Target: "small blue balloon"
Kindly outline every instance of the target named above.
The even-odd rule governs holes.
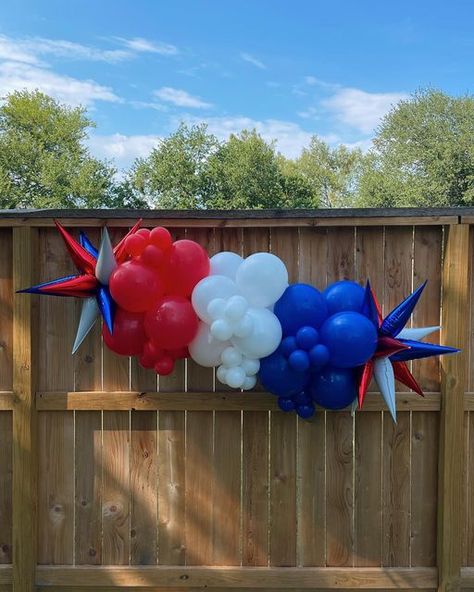
[[[321,342],[328,348],[330,355],[330,364],[335,367],[340,368],[353,368],[363,364],[372,357],[376,349],[378,340],[377,331],[374,325],[368,318],[361,314],[356,312],[341,312],[330,317],[325,322],[321,328],[320,333]]]
[[[356,387],[353,370],[328,367],[314,377],[310,387],[310,392],[314,402],[324,408],[333,410],[342,409],[346,407],[352,403],[356,396]]]
[[[310,326],[318,329],[327,317],[327,308],[325,300],[320,292],[315,288],[306,284],[299,283],[290,285],[285,291],[281,298],[277,301],[274,307],[274,313],[277,317],[282,325],[283,335],[295,335],[300,328],[304,326]]]
[[[279,397],[278,400],[278,405],[281,410],[285,412],[289,412],[295,410],[296,406],[295,403],[292,398]]]
[[[293,336],[288,336],[283,339],[280,345],[280,350],[283,355],[287,358],[298,348],[295,337]]]
[[[365,294],[365,290],[355,282],[346,280],[341,280],[330,285],[324,290],[323,295],[326,301],[329,316],[333,315],[339,312],[352,311],[361,312],[362,310]]]
[[[308,419],[312,417],[314,415],[315,411],[314,405],[311,403],[303,405],[296,406],[296,410],[298,416],[304,419]]]
[[[310,365],[310,360],[307,352],[300,349],[298,349],[291,353],[288,359],[289,364],[293,370],[300,372],[304,371],[308,369]]]
[[[323,367],[328,364],[330,356],[328,348],[322,344],[317,344],[310,350],[309,355],[311,367],[314,369],[319,369]]]
[[[292,369],[287,360],[278,350],[271,355],[261,360],[259,375],[260,380],[265,389],[278,396],[289,398],[304,390],[310,379],[310,371],[299,372]]]
[[[296,342],[299,348],[308,351],[319,342],[319,334],[317,330],[313,327],[309,326],[304,326],[297,331],[296,338]]]
[[[306,391],[302,391],[296,395],[292,398],[296,406],[305,405],[309,404],[312,402],[312,398],[310,394]]]

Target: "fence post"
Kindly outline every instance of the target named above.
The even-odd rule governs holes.
[[[439,572],[438,592],[460,591],[460,573],[462,562],[462,535],[464,524],[462,497],[464,452],[463,416],[467,374],[469,318],[469,224],[448,226],[443,269],[442,320],[442,342],[456,346],[463,350],[459,354],[441,357],[441,399],[438,500],[438,535],[437,560]]]
[[[36,365],[34,341],[37,330],[35,319],[36,315],[36,298],[14,293],[13,316],[13,384],[14,398],[13,421],[13,530],[12,534],[13,562],[13,592],[31,592],[35,590],[35,581],[37,538],[37,482],[35,384]],[[25,226],[13,229],[13,286],[15,291],[33,284],[35,277],[34,262],[37,249],[37,230]]]

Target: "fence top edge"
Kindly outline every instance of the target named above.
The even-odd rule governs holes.
[[[454,207],[452,208],[350,208],[328,209],[270,209],[248,210],[167,210],[163,209],[147,210],[123,209],[22,209],[0,210],[0,218],[7,219],[29,219],[48,218],[107,219],[134,218],[178,220],[186,219],[217,220],[229,219],[242,220],[304,219],[353,218],[384,218],[405,217],[409,218],[430,217],[454,217],[459,219],[463,217],[474,217],[474,207]]]

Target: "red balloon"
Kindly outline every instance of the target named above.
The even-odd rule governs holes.
[[[172,357],[168,355],[165,355],[158,360],[154,366],[156,373],[160,375],[167,375],[171,374],[174,368],[174,361]]]
[[[145,315],[145,329],[147,334],[150,339],[156,346],[169,350],[179,349],[188,345],[196,335],[198,327],[198,318],[189,300],[181,296],[165,296],[158,301]]]
[[[188,347],[183,347],[178,349],[168,350],[167,352],[174,360],[188,358],[190,357]]]
[[[158,247],[153,244],[148,244],[150,245],[146,246],[141,256],[141,260],[143,264],[153,268],[164,268],[167,261],[167,257],[161,248]]]
[[[141,354],[147,339],[144,327],[144,315],[127,311],[117,306],[114,319],[113,334],[110,333],[105,322],[103,325],[102,333],[104,341],[109,349],[120,355],[131,356]]]
[[[136,234],[138,234],[144,237],[147,242],[148,242],[150,235],[150,230],[146,228],[142,228],[138,230]]]
[[[145,312],[155,303],[164,292],[164,283],[156,269],[151,268],[141,264],[139,260],[130,260],[119,265],[112,274],[109,281],[109,287],[112,296],[119,306],[131,312]]]
[[[124,248],[129,255],[133,257],[141,255],[145,248],[147,244],[146,239],[142,235],[136,234],[132,234],[126,238],[124,244]]]
[[[164,354],[164,350],[156,347],[150,339],[144,345],[142,354],[139,360],[140,364],[145,368],[149,369],[153,368],[158,359],[160,359]]]
[[[166,228],[162,227],[156,227],[151,230],[149,239],[150,243],[158,247],[164,251],[166,251],[170,249],[172,245],[172,238],[170,232]]]
[[[183,239],[173,243],[170,254],[170,259],[168,267],[168,291],[174,294],[178,294],[184,296],[190,296],[195,286],[198,282],[209,274],[210,268],[210,264],[208,256],[205,250],[197,243],[191,240]]]

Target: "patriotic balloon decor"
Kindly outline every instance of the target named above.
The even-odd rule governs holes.
[[[199,365],[216,368],[217,380],[233,388],[250,390],[260,381],[267,391],[278,397],[278,406],[285,412],[295,411],[301,418],[311,418],[317,405],[327,409],[341,409],[357,403],[361,409],[370,381],[374,378],[392,416],[396,422],[395,380],[401,382],[417,393],[423,393],[405,362],[425,357],[458,352],[456,348],[420,341],[440,327],[405,328],[426,284],[421,285],[384,318],[369,281],[364,287],[347,280],[335,282],[322,291],[303,283],[288,284],[288,272],[283,261],[271,253],[255,253],[244,259],[236,253],[222,252],[210,258],[200,244],[188,239],[174,241],[166,228],[141,229],[139,221],[114,248],[105,228],[98,250],[82,232],[77,242],[58,222],[57,227],[79,273],[36,285],[20,292],[82,298],[83,306],[73,349],[75,353],[98,318],[103,318],[102,336],[106,346],[119,355],[136,356],[143,367],[162,375],[171,374],[177,359],[190,357]]]

